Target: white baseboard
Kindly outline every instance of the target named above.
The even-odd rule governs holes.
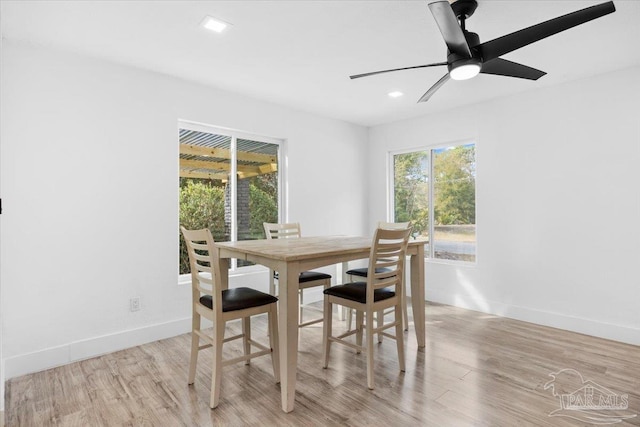
[[[5,379],[8,379],[60,366],[74,362],[155,341],[190,332],[191,326],[191,317],[168,322],[151,325],[135,329],[73,342],[60,346],[49,348],[32,353],[19,355],[5,359]]]
[[[635,345],[640,345],[640,329],[621,325],[611,324],[573,316],[524,307],[511,305],[484,299],[480,300],[469,295],[455,295],[431,290],[427,290],[426,295],[427,300],[435,302],[518,320],[575,332]]]

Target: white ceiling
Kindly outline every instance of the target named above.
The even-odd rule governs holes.
[[[446,61],[446,47],[425,1],[45,1],[0,1],[2,38],[73,51],[167,74],[291,107],[368,126],[427,114],[624,68],[640,65],[640,0],[615,0],[616,12],[510,53],[504,58],[547,71],[547,75],[536,81],[481,75],[469,81],[449,81],[428,103],[416,104],[421,95],[446,72],[446,66],[392,73],[351,81],[349,75],[371,71]],[[467,22],[467,29],[478,33],[483,42],[537,23],[602,2],[598,1],[509,1],[480,0],[477,12]],[[198,26],[206,14],[214,16],[234,24],[229,31],[221,35],[209,32]],[[405,96],[394,100],[386,95],[393,90],[403,91]]]

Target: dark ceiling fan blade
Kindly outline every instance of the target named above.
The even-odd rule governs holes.
[[[482,57],[485,62],[489,61],[510,52],[550,36],[579,25],[606,15],[615,11],[615,7],[612,1],[600,4],[567,14],[509,34],[481,44],[475,47],[480,52]]]
[[[483,63],[480,73],[513,77],[532,80],[536,80],[545,75],[546,72],[530,67],[517,63],[500,58],[497,58],[490,61]]]
[[[447,73],[430,88],[418,101],[418,103],[428,101],[432,95],[450,79],[450,77],[449,73]]]
[[[447,46],[450,52],[466,58],[471,58],[472,56],[468,43],[449,2],[447,1],[438,1],[428,4],[429,8],[439,28]]]
[[[435,63],[416,66],[407,67],[392,69],[378,71],[360,74],[350,76],[350,79],[354,79],[385,73],[404,70],[423,68],[436,66],[440,66],[447,65],[447,62],[441,62],[439,63]]]

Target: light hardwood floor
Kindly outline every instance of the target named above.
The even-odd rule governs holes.
[[[322,369],[321,326],[301,329],[298,378],[294,412],[287,414],[281,411],[279,386],[274,383],[269,357],[256,359],[248,366],[240,364],[224,367],[220,405],[214,411],[208,409],[211,359],[208,351],[201,352],[195,386],[187,386],[190,338],[187,334],[10,380],[6,384],[5,414],[7,426],[198,426],[221,425],[311,426],[334,425],[369,426],[576,426],[592,424],[565,417],[549,417],[550,413],[560,407],[559,400],[545,384],[552,379],[548,374],[569,368],[577,370],[585,381],[590,380],[620,395],[628,394],[628,409],[624,411],[600,411],[609,415],[638,415],[615,425],[640,425],[640,347],[610,341],[442,305],[427,304],[427,342],[425,350],[417,350],[413,327],[405,333],[407,368],[403,374],[398,371],[395,342],[388,339],[376,347],[376,390],[367,390],[365,356],[342,346],[332,346],[329,370]],[[241,343],[225,345],[225,358],[241,354]],[[266,318],[256,320],[255,338],[266,335]],[[239,331],[239,325],[231,323],[230,328]],[[581,415],[576,411],[564,411],[570,415]],[[334,321],[337,328],[344,322]]]

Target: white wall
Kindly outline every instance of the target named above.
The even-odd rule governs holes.
[[[640,69],[635,68],[421,118],[375,127],[370,130],[370,224],[385,216],[387,207],[384,193],[372,190],[386,186],[384,171],[389,151],[474,138],[477,142],[477,265],[466,267],[428,261],[426,268],[426,297],[431,300],[640,345],[640,281],[638,274],[640,250]]]
[[[187,331],[189,326],[189,286],[177,286],[177,234],[178,118],[288,139],[289,220],[302,222],[305,234],[367,234],[378,220],[386,218],[386,167],[387,151],[472,138],[477,140],[478,176],[478,264],[469,268],[427,261],[427,295],[428,299],[619,340],[640,344],[639,290],[636,267],[640,258],[640,168],[639,81],[637,68],[408,121],[366,129],[160,75],[71,54],[3,41],[0,130],[0,188],[4,211],[0,218],[0,268],[3,359],[10,377]],[[142,296],[142,311],[130,314],[127,305],[131,296]],[[265,273],[236,278],[234,285],[249,280],[267,284]],[[367,149],[371,168],[357,161]]]
[[[0,254],[4,331],[3,346],[7,378],[187,331],[190,317],[190,287],[177,285],[178,229],[178,152],[177,121],[185,119],[288,140],[289,220],[302,222],[304,234],[362,234],[366,215],[365,166],[351,159],[360,158],[367,140],[366,128],[293,110],[165,76],[53,50],[43,49],[2,41],[1,189],[3,201]],[[131,297],[141,296],[142,310],[131,314],[127,306]],[[252,279],[267,283],[266,274],[241,278]]]

